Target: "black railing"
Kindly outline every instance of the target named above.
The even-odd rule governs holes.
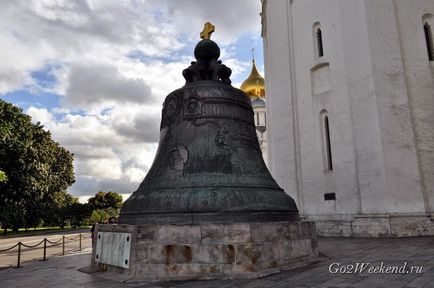
[[[75,237],[71,238],[66,237],[68,236],[63,235],[59,240],[55,241],[51,241],[46,238],[45,238],[38,243],[34,245],[29,245],[25,244],[21,241],[14,245],[6,249],[0,250],[0,253],[2,253],[10,251],[17,247],[18,247],[17,252],[17,268],[21,268],[21,259],[22,247],[29,248],[33,249],[38,247],[39,245],[43,244],[43,261],[47,261],[47,253],[46,255],[47,248],[54,247],[61,245],[62,245],[62,255],[65,255],[65,248],[66,240],[70,241],[74,241],[78,239],[79,245],[79,251],[83,250],[82,249],[82,239],[89,238],[87,237],[83,237],[82,233],[78,233]],[[48,244],[46,243],[50,244],[52,245],[46,245]]]

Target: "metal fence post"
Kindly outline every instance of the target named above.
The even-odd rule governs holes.
[[[82,235],[83,234],[79,233],[79,251],[83,250],[82,249]]]
[[[43,261],[46,261],[46,254],[47,242],[47,238],[44,238],[44,246],[43,257]]]
[[[63,234],[62,239],[63,244],[62,247],[63,245],[62,255],[65,255],[65,237]]]
[[[21,247],[22,243],[20,242],[18,242],[18,255],[17,264],[17,268],[21,268],[20,262],[21,260]]]

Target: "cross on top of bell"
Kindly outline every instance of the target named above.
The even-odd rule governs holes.
[[[215,26],[210,23],[211,22],[206,22],[204,25],[203,31],[200,34],[200,38],[203,39],[210,39],[211,35],[215,30]]]

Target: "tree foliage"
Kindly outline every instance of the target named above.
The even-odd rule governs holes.
[[[109,191],[107,192],[100,191],[96,193],[94,197],[89,198],[88,202],[91,207],[95,210],[100,209],[104,209],[111,208],[120,209],[122,205],[123,200],[121,195],[118,193]]]
[[[28,228],[44,225],[64,227],[68,225],[75,227],[80,226],[88,221],[103,223],[112,217],[118,218],[122,202],[122,196],[115,192],[98,192],[85,204],[78,203],[78,199],[65,192],[67,188],[74,182],[73,164],[73,155],[51,139],[51,133],[38,123],[32,124],[30,116],[24,114],[21,109],[1,100],[0,101],[0,223],[3,229],[11,228],[17,231],[20,227]]]
[[[0,171],[0,182],[4,182],[7,181],[7,177],[5,172],[1,170]]]
[[[91,216],[90,221],[94,223],[103,223],[107,222],[109,218],[118,218],[119,216],[120,209],[122,205],[123,201],[122,196],[118,193],[109,191],[109,192],[98,191],[94,197],[89,198],[88,203],[90,207],[91,207],[93,211]]]
[[[106,223],[110,217],[109,213],[107,212],[103,209],[96,209],[98,210],[93,210],[93,211],[90,218],[90,222],[93,223]]]
[[[70,223],[73,228],[79,227],[83,224],[88,220],[92,213],[92,210],[88,204],[84,204],[77,202],[70,205],[67,208],[67,213],[66,213],[69,217]]]
[[[73,155],[51,139],[51,133],[38,123],[32,125],[30,116],[24,114],[22,110],[0,99],[0,168],[7,176],[7,181],[0,182],[0,221],[3,228],[10,227],[17,231],[19,227],[33,227],[45,218],[47,210],[57,205],[60,198],[65,197],[67,187],[74,183],[73,162]]]
[[[57,226],[62,228],[62,229],[70,223],[69,207],[75,203],[78,203],[78,199],[65,192],[60,192],[55,194],[55,200],[53,204],[45,209],[45,213],[43,217],[44,219],[44,224],[51,226]]]

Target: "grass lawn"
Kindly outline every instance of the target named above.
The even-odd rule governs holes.
[[[92,227],[90,226],[83,226],[75,228],[73,228],[68,226],[63,229],[59,227],[45,227],[29,228],[26,232],[25,228],[20,228],[18,233],[13,232],[11,229],[8,229],[6,235],[2,234],[4,233],[4,229],[3,228],[0,232],[0,238],[12,237],[21,236],[30,236],[42,234],[47,234],[59,232],[66,232],[78,230],[83,229],[89,229]]]

